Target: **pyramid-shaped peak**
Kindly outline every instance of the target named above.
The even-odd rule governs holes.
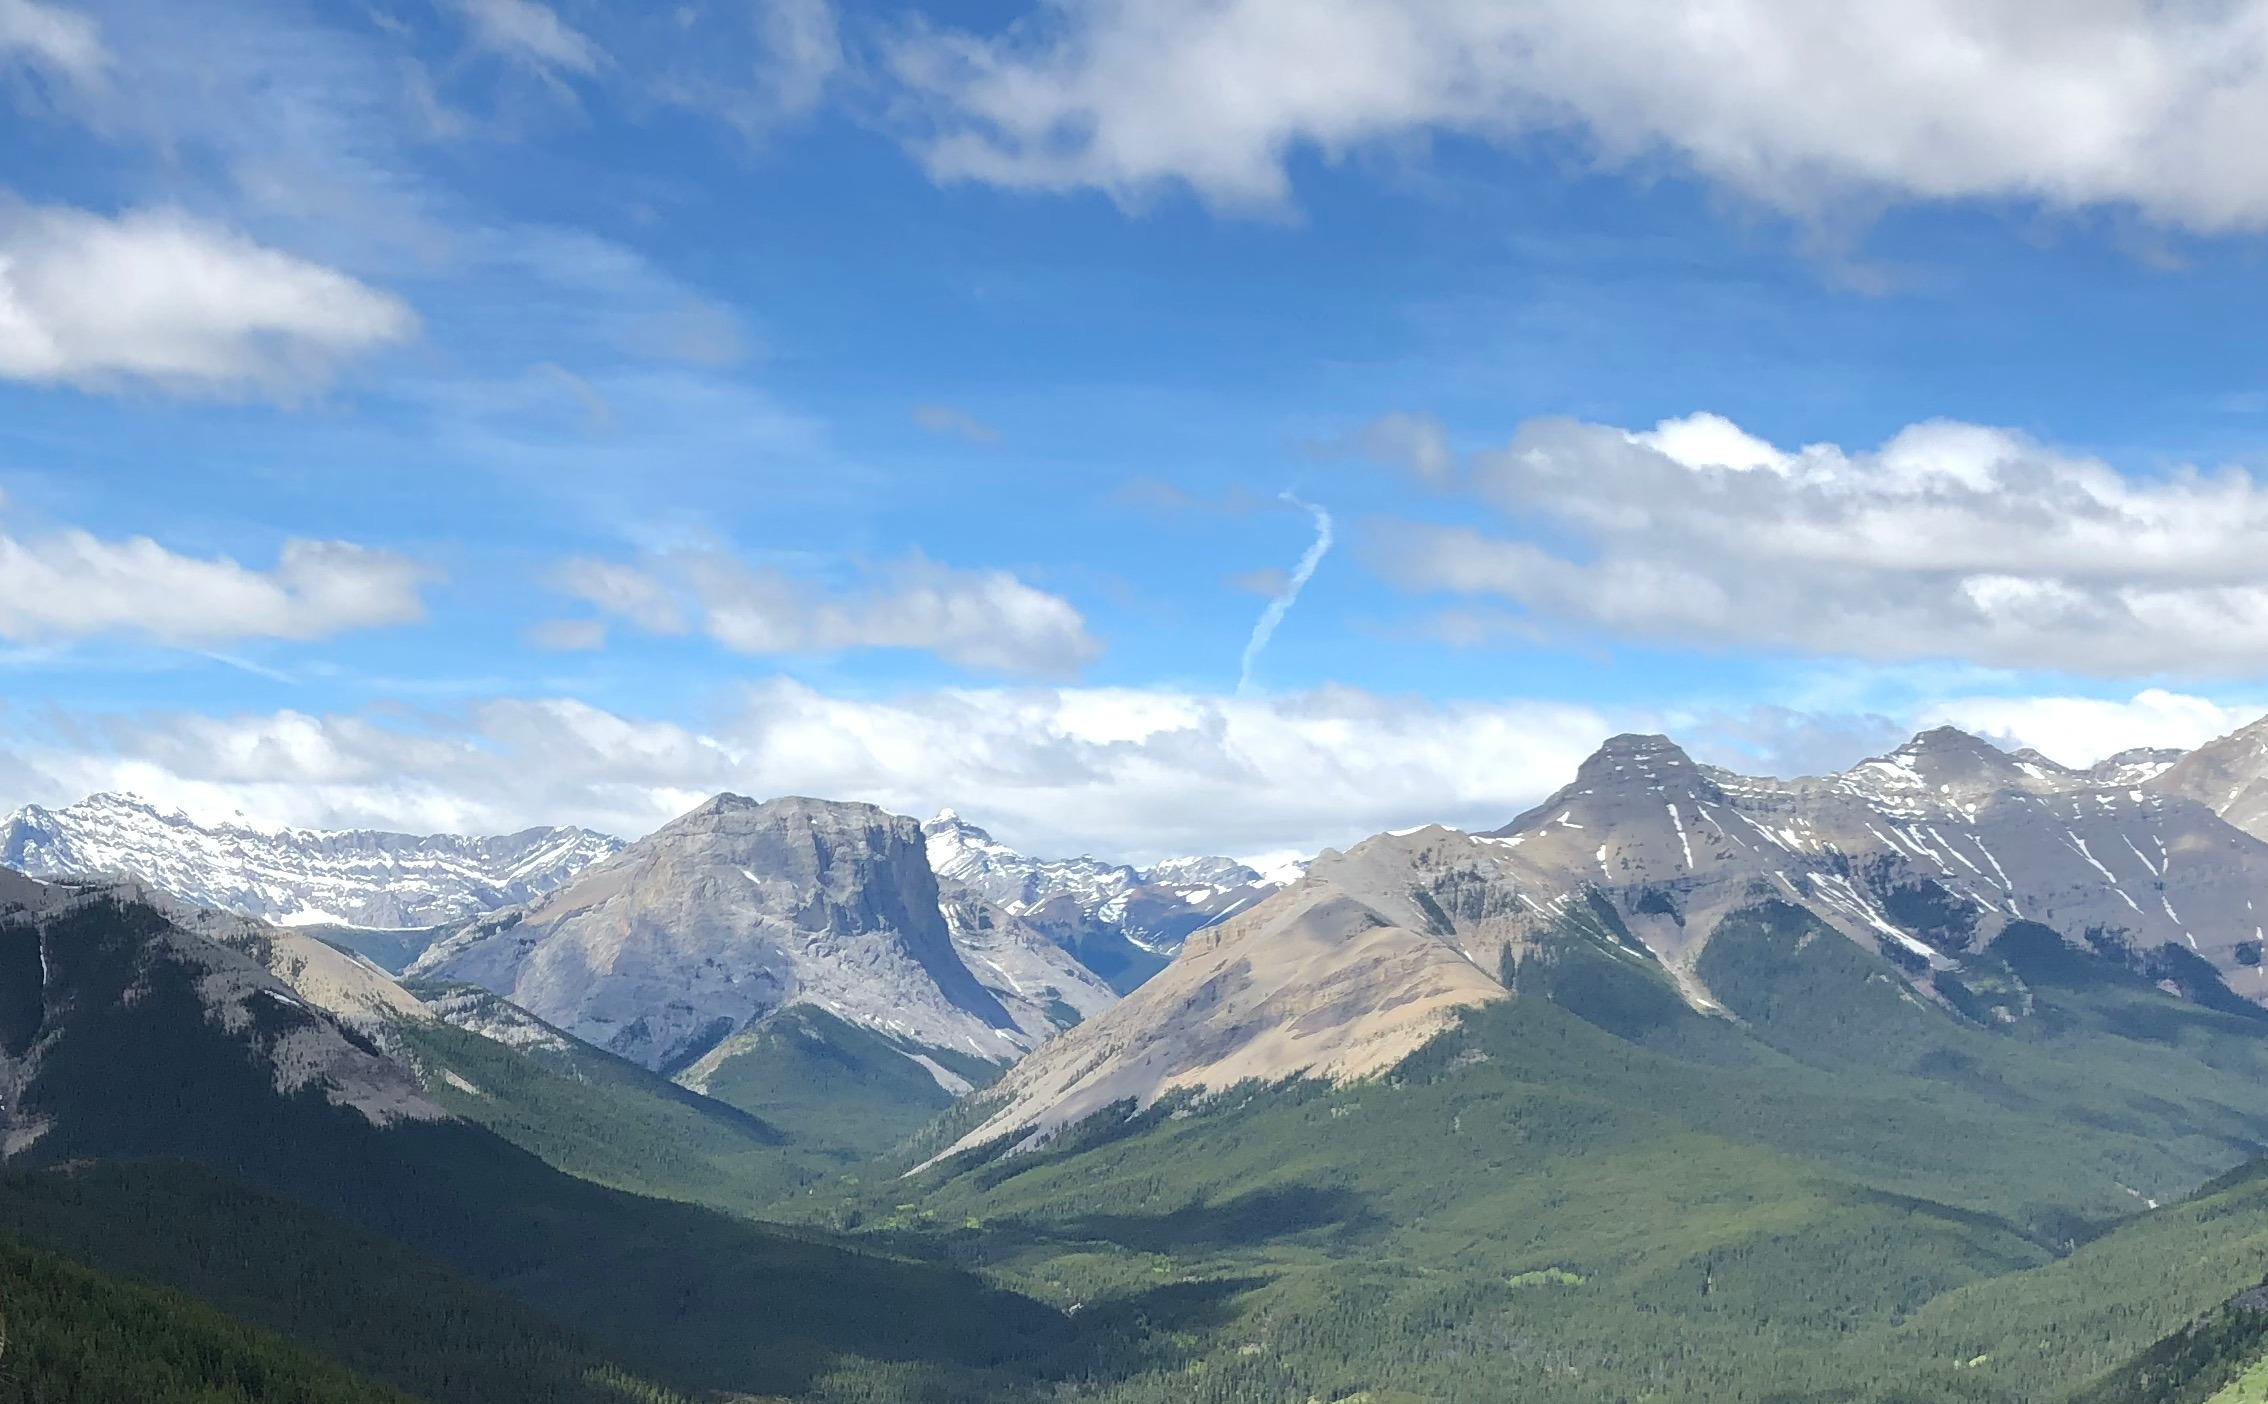
[[[992,842],[992,837],[988,831],[960,816],[955,809],[949,807],[940,810],[934,817],[922,823],[921,827],[924,834],[931,837],[946,836],[958,836],[967,840],[986,843]]]
[[[1911,754],[1948,755],[1952,754],[1987,755],[2004,760],[2009,759],[2008,753],[1979,737],[1948,724],[1920,731],[1893,754]]]
[[[2024,773],[2020,759],[1981,738],[1948,724],[1922,731],[1880,761],[1916,771],[1927,778],[1943,780]]]
[[[1575,823],[1615,823],[1636,805],[1648,813],[1660,813],[1663,801],[1684,797],[1718,803],[1723,798],[1721,788],[1680,746],[1663,735],[1628,733],[1609,738],[1580,765],[1573,781],[1493,834],[1500,835],[1516,833],[1553,815],[1570,815]]]
[[[1844,780],[1871,793],[1926,792],[1974,798],[1996,791],[2016,789],[2043,794],[2087,783],[2089,778],[2030,750],[2012,754],[1975,735],[1948,725],[1925,730],[1889,754],[1864,761],[1844,774]]]
[[[1681,747],[1664,735],[1626,733],[1609,738],[1578,768],[1577,785],[1584,786],[1635,784],[1651,786],[1674,780],[1682,782],[1701,779],[1699,767]]]

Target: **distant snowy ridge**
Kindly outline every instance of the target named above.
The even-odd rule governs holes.
[[[621,840],[577,827],[536,828],[505,836],[412,835],[370,830],[323,831],[229,823],[207,825],[134,796],[104,793],[58,810],[26,805],[0,823],[0,864],[40,878],[109,873],[131,875],[184,901],[287,925],[328,924],[400,929],[438,926],[531,899],[557,888],[590,864],[621,849]]]
[[[1249,866],[1225,857],[1201,856],[1166,859],[1145,870],[1089,857],[1046,859],[1024,855],[947,809],[922,825],[932,869],[941,883],[969,891],[1063,939],[1075,928],[1104,928],[1157,955],[1172,955],[1190,931],[1208,926],[1250,906],[1297,877],[1295,866],[1266,877]]]

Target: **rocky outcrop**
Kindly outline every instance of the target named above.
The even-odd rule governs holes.
[[[954,945],[918,822],[867,805],[798,798],[765,801],[722,794],[540,899],[475,921],[432,946],[409,973],[481,984],[566,1031],[656,1069],[675,1071],[774,1010],[802,1002],[910,1044],[942,1047],[995,1062],[1011,1061],[1038,1040],[977,976]]]

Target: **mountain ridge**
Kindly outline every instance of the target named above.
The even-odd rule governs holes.
[[[234,824],[202,825],[184,813],[129,795],[104,792],[57,810],[25,805],[0,822],[0,864],[35,877],[81,877],[109,873],[131,874],[188,902],[288,925],[319,923],[392,930],[435,926],[535,897],[623,846],[619,839],[576,827],[536,827],[501,836],[416,835],[379,830],[321,830]]]
[[[2199,1002],[2268,1016],[2260,915],[2268,912],[2268,844],[2226,822],[2202,802],[2131,780],[2162,755],[2128,753],[2081,772],[1942,726],[1836,774],[1781,781],[1699,764],[1667,736],[1626,734],[1602,742],[1567,784],[1499,829],[1477,835],[1437,825],[1373,837],[1315,857],[1301,883],[1268,896],[1215,933],[1292,925],[1326,893],[1351,903],[1335,931],[1302,928],[1306,937],[1352,950],[1375,925],[1428,940],[1468,970],[1449,1006],[1468,1010],[1511,996],[1506,973],[1529,958],[1552,960],[1571,938],[1592,939],[1655,970],[1693,1012],[1727,1013],[1701,971],[1713,936],[1728,919],[1767,901],[1789,902],[1861,949],[1887,958],[1918,997],[1969,1019],[2018,1018],[2021,983],[2004,989],[1985,953],[2002,930],[2045,922],[2075,949],[2096,951]],[[1194,936],[1169,968],[1108,1013],[1044,1046],[989,1092],[987,1116],[950,1148],[961,1151],[1014,1130],[1027,1147],[1121,1099],[1142,1107],[1171,1092],[1304,1075],[1338,1082],[1382,1071],[1393,1059],[1337,1061],[1316,1054],[1325,991],[1394,1003],[1391,986],[1365,991],[1341,969],[1292,970],[1257,1010],[1231,997],[1254,979],[1251,964],[1215,968],[1212,945]],[[1407,1054],[1443,1023],[1414,1013],[1408,1025],[1379,1046]],[[1190,1030],[1190,1049],[1162,1051],[1172,1029]],[[1339,1004],[1351,1018],[1371,1017],[1359,998]]]

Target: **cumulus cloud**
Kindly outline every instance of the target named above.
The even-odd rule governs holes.
[[[1466,527],[1387,522],[1376,531],[1376,559],[1405,587],[1507,598],[1538,624],[1677,645],[1768,648],[1874,660],[1945,659],[2096,675],[2250,676],[2268,664],[2268,485],[2238,468],[2126,477],[2100,461],[2055,450],[2008,431],[1952,422],[1919,423],[1866,453],[1826,444],[1780,449],[1715,416],[1699,415],[1640,433],[1562,420],[1531,421],[1504,448],[1473,456],[1464,485],[1529,530],[1507,538]]]
[[[568,562],[555,574],[554,585],[602,610],[654,632],[682,632],[696,616],[703,632],[728,649],[754,655],[829,653],[868,648],[923,650],[960,666],[1020,675],[1062,677],[1074,675],[1101,651],[1077,609],[1062,597],[1034,588],[1005,570],[957,570],[916,555],[870,572],[863,588],[836,593],[773,568],[753,567],[719,551],[682,551],[658,557],[643,567],[584,559]]]
[[[201,558],[178,554],[145,537],[109,541],[75,529],[32,541],[0,534],[0,638],[32,643],[101,635],[132,635],[176,645],[207,645],[248,638],[315,639],[357,628],[414,622],[424,617],[420,591],[431,572],[406,558],[341,541],[286,540],[273,570],[253,570],[225,557]]]
[[[69,207],[0,205],[0,377],[103,389],[134,381],[182,392],[286,391],[319,382],[345,357],[410,337],[418,321],[405,303],[336,271],[263,245],[178,211],[150,208],[111,218]]]
[[[1746,194],[1796,210],[1847,189],[1928,200],[2013,197],[2070,208],[2115,203],[2196,230],[2268,226],[2268,168],[2249,157],[2268,111],[2268,0],[2172,5],[2143,0],[2045,6],[2034,0],[1921,0],[1891,5],[1816,4],[1816,0],[1699,0],[1670,9],[1646,0],[1061,0],[994,35],[925,27],[902,34],[888,54],[896,72],[927,102],[919,149],[935,175],[1038,188],[1098,187],[1129,200],[1178,181],[1220,206],[1279,207],[1288,197],[1290,160],[1447,132],[1505,141],[1541,131],[1577,132],[1605,166],[1666,157]]]
[[[477,43],[484,49],[527,65],[550,77],[562,72],[587,75],[597,71],[605,55],[589,37],[565,23],[554,10],[536,0],[458,0]]]
[[[1446,704],[1339,689],[1253,700],[1147,689],[949,689],[876,700],[831,697],[782,679],[750,688],[735,706],[703,727],[625,717],[570,700],[504,700],[413,726],[356,715],[132,716],[87,729],[101,740],[17,740],[0,746],[36,778],[16,799],[67,800],[96,789],[125,788],[200,813],[243,812],[276,822],[484,832],[577,821],[635,837],[720,790],[860,799],[921,817],[949,804],[1012,842],[1042,853],[1092,852],[1138,861],[1191,852],[1311,851],[1393,827],[1437,820],[1492,827],[1563,783],[1609,728],[1587,708],[1533,703]]]
[[[85,87],[100,81],[110,61],[95,20],[73,9],[32,0],[0,0],[0,62],[15,60],[59,74]]]

